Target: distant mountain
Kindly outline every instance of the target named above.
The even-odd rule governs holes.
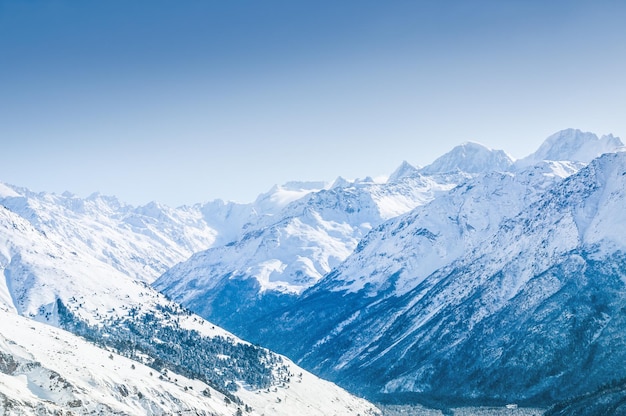
[[[548,137],[536,152],[516,162],[516,166],[523,167],[529,166],[545,160],[556,161],[564,161],[588,163],[597,157],[605,153],[610,153],[622,150],[624,146],[620,139],[611,135],[603,136],[599,138],[595,134],[574,129],[567,129],[558,132]]]
[[[32,226],[44,234],[54,234],[63,238],[65,246],[72,251],[88,254],[129,276],[150,282],[178,262],[187,258],[194,252],[212,246],[219,232],[207,224],[199,210],[186,207],[174,209],[155,203],[140,207],[134,207],[123,203],[112,197],[94,194],[84,200],[68,193],[61,195],[32,192],[26,189],[2,184],[0,188],[0,204],[30,222]]]
[[[435,160],[433,163],[419,170],[422,174],[429,175],[447,173],[458,171],[469,173],[481,173],[495,171],[507,171],[513,163],[513,159],[505,152],[501,150],[492,150],[478,143],[471,142],[467,142],[456,147],[449,152]]]
[[[28,221],[40,232],[63,236],[65,246],[70,247],[75,251],[87,253],[129,276],[150,283],[174,265],[188,258],[194,253],[214,246],[228,243],[241,237],[248,227],[273,215],[292,201],[324,188],[324,184],[320,182],[292,182],[281,186],[276,186],[266,193],[260,195],[254,203],[242,204],[217,200],[201,204],[173,208],[154,202],[137,207],[120,202],[117,198],[96,193],[84,199],[67,192],[61,195],[42,192],[38,194],[27,189],[0,183],[0,203]]]
[[[389,176],[388,181],[391,182],[396,182],[406,177],[410,177],[415,176],[419,173],[419,168],[412,165],[408,161],[403,161],[399,167]]]

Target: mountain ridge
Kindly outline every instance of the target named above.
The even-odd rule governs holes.
[[[379,413],[373,406],[348,394],[343,390],[310,374],[287,359],[265,349],[242,340],[171,302],[144,282],[128,275],[97,257],[88,249],[81,250],[66,240],[64,235],[37,229],[30,222],[3,206],[0,210],[0,266],[3,278],[0,282],[0,307],[17,318],[21,326],[28,325],[20,316],[73,332],[72,338],[50,330],[40,329],[41,346],[54,344],[56,338],[62,337],[72,344],[76,335],[96,346],[111,352],[133,360],[136,368],[148,366],[157,373],[171,372],[185,377],[194,386],[209,390],[211,394],[232,405],[200,405],[202,394],[180,394],[171,396],[163,383],[154,388],[161,389],[149,398],[141,387],[142,398],[135,392],[131,400],[124,390],[107,390],[106,399],[99,399],[94,390],[101,381],[91,378],[95,385],[77,390],[71,385],[46,384],[39,380],[39,373],[76,381],[73,373],[58,367],[45,367],[35,375],[29,371],[37,363],[30,359],[23,361],[12,346],[1,358],[10,364],[0,375],[0,394],[7,396],[7,402],[28,414],[32,408],[43,408],[50,412],[77,407],[74,412],[100,411],[106,413],[111,409],[126,414],[161,414],[192,408],[205,413],[234,414],[238,408],[265,410],[273,414],[337,414]],[[20,339],[11,340],[36,356],[55,361],[54,353],[31,346]],[[16,377],[26,381],[26,388],[16,391],[8,387]],[[73,352],[75,360],[88,360],[79,349]],[[2,321],[2,335],[8,330],[9,315]],[[170,389],[183,389],[183,385],[172,385]],[[82,373],[77,383],[90,375]],[[93,406],[81,405],[87,399]],[[43,404],[37,397],[49,400]],[[168,403],[162,406],[157,404],[164,400]],[[94,347],[84,353],[95,351]]]
[[[619,313],[624,303],[625,234],[623,213],[626,164],[620,139],[567,129],[549,137],[536,152],[516,162],[507,154],[473,143],[461,144],[423,169],[404,161],[385,182],[337,179],[334,184],[295,181],[274,187],[247,205],[217,200],[174,209],[155,202],[134,208],[112,197],[94,194],[83,200],[67,192],[61,195],[31,192],[26,189],[0,183],[0,269],[0,303],[9,311],[64,329],[142,363],[202,380],[230,400],[240,400],[244,384],[259,389],[290,377],[278,357],[254,345],[267,345],[350,390],[377,400],[396,395],[410,400],[537,404],[544,406],[586,392],[624,376],[619,370],[620,353],[612,357],[606,351],[625,351],[617,334],[626,323]],[[227,365],[192,349],[180,355],[182,342],[225,350],[233,361]],[[150,283],[179,303],[255,343],[251,345],[216,327],[154,291]],[[355,407],[377,411],[361,401]],[[547,336],[561,330],[562,340]],[[313,403],[303,397],[302,406]]]
[[[544,279],[562,296],[576,298],[568,291],[586,284],[584,279],[575,284],[566,283],[584,270],[598,274],[605,273],[589,250],[589,245],[579,249],[579,234],[596,238],[608,259],[614,252],[607,235],[618,236],[623,230],[609,221],[596,221],[592,201],[576,214],[576,227],[569,226],[561,233],[556,225],[547,222],[541,228],[550,233],[530,240],[519,233],[515,239],[504,238],[520,227],[516,218],[524,212],[534,212],[524,221],[541,220],[544,215],[532,208],[543,201],[563,197],[553,190],[573,181],[584,183],[586,172],[604,172],[611,163],[621,166],[619,162],[623,157],[621,142],[613,141],[610,153],[588,163],[584,160],[566,160],[561,155],[602,153],[606,144],[593,135],[593,141],[574,140],[573,146],[559,146],[552,135],[548,147],[563,151],[547,153],[553,160],[541,158],[524,168],[509,159],[505,167],[462,176],[447,190],[404,213],[381,222],[361,238],[353,253],[293,301],[278,305],[273,310],[259,309],[257,318],[238,323],[237,330],[248,338],[293,357],[304,366],[370,398],[382,398],[391,394],[413,394],[424,399],[461,400],[470,403],[495,401],[502,404],[512,401],[545,406],[583,390],[562,388],[569,380],[584,389],[592,389],[612,374],[599,372],[584,382],[569,371],[567,377],[546,382],[533,389],[524,386],[528,379],[521,376],[519,382],[503,382],[514,374],[509,364],[501,363],[502,371],[479,367],[490,363],[478,355],[481,343],[493,343],[482,331],[488,331],[487,321],[504,332],[494,316],[509,313],[503,320],[513,326],[514,308],[509,303],[523,309],[520,300],[534,301],[519,294],[520,290],[532,292],[536,281]],[[490,256],[489,251],[506,253],[515,246],[522,252],[502,255],[511,262],[503,272],[495,261],[486,272],[482,264]],[[408,163],[403,163],[398,170],[400,180],[425,178],[424,170],[414,171]],[[527,354],[523,345],[512,343],[506,347],[494,343],[494,351],[512,350],[507,360],[520,359],[514,354]],[[475,368],[464,371],[455,379],[450,369],[463,365],[464,360],[478,362]],[[610,272],[604,279],[619,304],[620,289]],[[525,335],[534,341],[533,348],[555,348],[552,341]],[[564,276],[559,284],[542,275],[547,269]],[[504,387],[490,391],[487,376],[478,376],[483,371]],[[441,356],[418,352],[442,349],[434,340],[447,346]],[[562,257],[550,254],[559,244],[571,244],[567,250],[559,249]],[[529,361],[524,361],[537,377],[547,377]],[[556,137],[566,141],[579,134],[566,131]],[[541,245],[548,244],[543,252],[531,254],[534,246]],[[610,192],[613,198],[621,198],[618,187]],[[580,357],[571,355],[573,365],[580,365]],[[538,298],[537,311],[542,303],[552,305],[548,300]],[[531,266],[519,261],[517,257],[536,262]],[[551,329],[549,324],[532,317],[536,323]],[[468,352],[463,354],[457,345],[468,345]],[[442,328],[458,331],[456,335],[446,334]],[[424,363],[412,372],[410,363]],[[599,297],[598,286],[589,289]],[[479,147],[481,155],[491,150]],[[564,206],[583,202],[568,201]],[[614,262],[621,262],[617,253]],[[555,368],[544,361],[546,368]],[[618,212],[612,218],[622,218]],[[510,340],[513,334],[502,336]]]

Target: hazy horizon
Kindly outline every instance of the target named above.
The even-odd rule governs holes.
[[[331,181],[337,177],[358,178],[390,174],[403,160],[424,166],[462,142],[475,141],[520,158],[534,152],[547,136],[566,128],[625,137],[626,85],[623,80],[626,5],[616,1],[526,1],[445,1],[245,2],[91,1],[52,1],[0,2],[0,137],[4,157],[0,169],[0,180],[37,191],[61,192],[66,190],[84,197],[97,191],[139,206],[153,200],[176,206],[220,198],[247,203],[273,186],[291,180]]]

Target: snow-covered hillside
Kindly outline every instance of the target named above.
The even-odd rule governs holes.
[[[11,406],[18,406],[15,411],[28,413],[32,407],[51,410],[72,408],[74,412],[87,414],[90,408],[106,413],[111,409],[126,414],[147,414],[146,407],[155,414],[167,413],[173,409],[201,409],[231,416],[238,407],[255,409],[258,413],[285,414],[376,414],[374,407],[342,390],[307,373],[285,358],[246,342],[181,308],[143,282],[132,278],[85,252],[75,252],[73,246],[63,246],[63,239],[38,230],[23,218],[4,207],[0,207],[0,295],[3,312],[0,329],[5,345],[3,360],[9,363],[3,371],[1,392]],[[155,372],[167,373],[174,382],[172,389],[194,388],[195,392],[169,392],[161,382],[148,382],[140,378],[132,382],[120,383],[130,376],[133,363],[115,355],[113,361],[124,365],[112,381],[108,376],[116,367],[100,364],[82,369],[81,364],[105,353],[52,328],[36,325],[36,321],[66,329],[94,344],[114,351],[136,362],[137,375],[147,373],[146,364]],[[204,384],[211,387],[213,396],[238,406],[199,405]],[[71,352],[58,357],[60,351],[69,346]],[[45,382],[44,377],[52,377],[55,381]],[[99,393],[100,385],[105,385],[105,392]],[[42,404],[41,398],[53,402]],[[27,331],[32,326],[35,333]]]
[[[25,415],[60,414],[65,411],[74,414],[123,414],[127,415],[170,414],[184,411],[207,415],[212,414],[231,415],[236,413],[237,403],[226,403],[225,396],[204,383],[172,372],[162,373],[133,360],[97,347],[76,336],[53,327],[36,322],[0,309],[0,410],[0,414]]]
[[[459,182],[467,179],[468,175],[459,172],[430,176],[424,176],[404,163],[387,183],[376,183],[370,180],[347,181],[340,178],[329,188],[308,194],[286,205],[278,212],[249,225],[239,240],[195,254],[188,260],[173,267],[154,283],[154,287],[196,312],[231,330],[240,330],[261,314],[286,305],[336,267],[349,256],[366,233],[386,220],[430,201],[453,188]]]
[[[248,414],[253,415],[271,414],[276,415],[378,415],[378,411],[367,403],[285,361],[293,379],[273,388],[259,390],[242,388],[237,394],[241,402],[234,401],[200,380],[187,377],[170,370],[158,371],[139,362],[95,346],[68,332],[30,320],[0,308],[0,413],[8,415],[55,415],[67,412],[73,414],[165,415],[169,414],[222,415]]]
[[[88,255],[131,277],[150,283],[175,264],[187,259],[194,253],[216,245],[225,244],[239,238],[250,225],[270,217],[292,201],[324,187],[322,183],[293,182],[280,186],[276,186],[252,203],[242,204],[218,200],[196,205],[173,208],[154,202],[144,206],[134,207],[119,201],[114,197],[94,194],[84,199],[68,193],[60,195],[42,192],[38,194],[27,189],[0,183],[0,204],[30,222],[33,227],[54,239],[60,239],[62,244],[76,253]]]

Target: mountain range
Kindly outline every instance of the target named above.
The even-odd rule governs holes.
[[[463,143],[424,168],[404,162],[385,181],[337,179],[334,183],[292,182],[271,189],[248,205],[218,200],[174,209],[154,202],[137,208],[98,193],[84,199],[71,194],[39,193],[0,183],[0,301],[2,317],[0,345],[0,394],[5,404],[26,414],[52,414],[60,409],[89,412],[164,413],[190,409],[200,414],[378,414],[376,407],[307,372],[311,372],[372,401],[407,403],[556,405],[553,413],[594,401],[616,404],[603,393],[619,398],[626,347],[620,335],[626,323],[625,244],[626,153],[620,139],[569,129],[550,136],[536,152],[520,160],[476,143]],[[43,341],[39,347],[32,343],[34,334]],[[58,351],[72,350],[65,359]]]
[[[279,215],[276,221],[230,245],[201,252],[166,272],[154,285],[174,299],[245,337],[289,356],[308,369],[372,400],[398,400],[477,404],[518,402],[522,404],[544,406],[584,393],[626,375],[619,366],[602,364],[619,362],[625,349],[617,335],[624,298],[622,268],[624,243],[620,207],[624,207],[624,157],[622,141],[612,136],[603,137],[568,129],[549,137],[535,153],[515,162],[504,153],[472,143],[461,145],[423,169],[404,164],[385,186],[393,189],[397,181],[433,181],[438,191],[417,199],[413,209],[386,219],[369,216],[371,228],[358,242],[348,257],[299,293],[285,294],[263,284],[257,269],[229,260],[253,236],[256,249],[279,260],[285,251],[302,245],[289,242],[289,227],[276,231],[286,220],[294,221],[292,214]],[[356,213],[372,212],[367,203],[341,204],[313,195],[307,199],[313,212],[338,224],[350,224],[353,205],[362,208]],[[258,250],[244,253],[248,265],[259,259]],[[280,266],[270,276],[281,282]],[[375,185],[365,188],[354,185],[348,189],[371,191]]]
[[[237,414],[372,415],[381,414],[374,406],[298,367],[285,357],[244,341],[169,300],[146,283],[154,269],[148,265],[158,265],[160,261],[174,261],[155,248],[171,249],[166,254],[174,253],[188,241],[183,238],[164,238],[183,230],[209,230],[176,210],[130,209],[109,198],[97,196],[84,201],[68,195],[32,194],[4,185],[0,219],[0,266],[3,278],[0,282],[0,413],[22,415],[58,414],[65,411],[74,414],[176,414],[232,415]],[[143,279],[135,276],[144,266],[147,271]],[[113,208],[126,215],[115,216]],[[137,227],[138,222],[149,226]]]

